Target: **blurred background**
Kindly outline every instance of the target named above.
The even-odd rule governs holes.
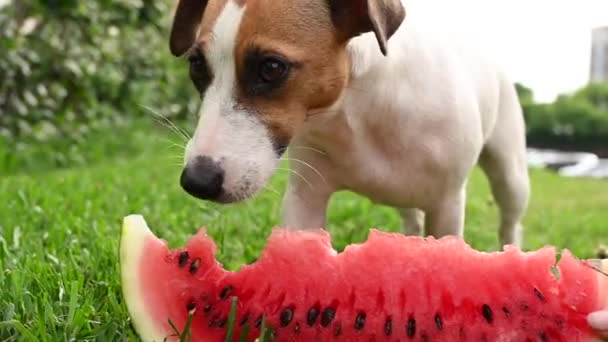
[[[224,207],[191,199],[179,186],[183,148],[196,123],[196,112],[201,100],[188,78],[186,61],[172,57],[168,49],[168,36],[174,0],[0,0],[0,341],[133,340],[127,312],[121,298],[117,255],[121,217],[137,212],[144,215],[155,232],[178,247],[203,224],[218,243],[218,257],[230,270],[256,259],[271,228],[277,224],[288,170],[282,167],[264,192],[244,203]],[[438,28],[462,32],[476,40],[475,47],[494,56],[517,84],[527,123],[533,200],[525,220],[525,249],[536,249],[546,245],[569,249],[582,258],[605,256],[608,240],[608,11],[607,0],[410,0],[408,13],[425,12],[425,20],[433,20]],[[332,197],[328,226],[338,251],[349,243],[365,240],[370,227],[399,232],[402,224],[396,211],[347,192]],[[497,250],[497,211],[484,176],[476,168],[469,183],[465,238],[473,247],[484,250]]]

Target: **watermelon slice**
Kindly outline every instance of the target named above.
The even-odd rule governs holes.
[[[135,328],[143,341],[175,340],[188,324],[191,341],[225,341],[230,327],[232,340],[253,341],[260,336],[263,321],[271,327],[275,341],[588,341],[595,338],[586,321],[586,316],[603,306],[608,280],[588,264],[578,261],[565,250],[556,266],[556,251],[550,247],[526,253],[508,247],[504,252],[487,253],[477,252],[457,238],[423,239],[372,230],[366,243],[348,246],[341,254],[332,249],[329,235],[324,231],[298,231],[274,230],[260,259],[236,272],[225,271],[215,258],[216,246],[203,229],[190,240],[185,248],[171,250],[152,233],[141,216],[125,217],[121,239],[120,254],[123,293]],[[232,311],[234,325],[228,322]],[[558,280],[553,269],[559,272]]]

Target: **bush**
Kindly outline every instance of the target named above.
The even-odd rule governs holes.
[[[532,145],[596,149],[605,149],[608,145],[608,84],[593,83],[588,85],[572,94],[559,96],[555,102],[548,104],[538,104],[533,101],[533,97],[527,88],[518,84],[518,90],[526,118],[527,125],[528,141]]]
[[[116,0],[85,1],[67,0],[16,0],[0,10],[0,104],[0,141],[15,145],[26,141],[43,142],[58,136],[80,143],[84,141],[87,134],[99,127],[123,123],[134,117],[152,114],[142,106],[147,106],[166,116],[182,118],[195,111],[197,97],[187,78],[187,70],[182,61],[171,56],[168,49],[167,31],[172,1]]]

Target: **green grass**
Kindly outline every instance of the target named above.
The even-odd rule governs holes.
[[[238,205],[222,206],[196,201],[185,194],[178,185],[180,151],[169,144],[166,139],[179,140],[174,136],[145,125],[134,129],[98,135],[85,146],[87,161],[65,169],[49,169],[47,164],[28,161],[27,172],[0,173],[0,341],[29,340],[35,341],[92,340],[115,341],[135,339],[121,295],[118,269],[118,241],[122,217],[132,213],[142,213],[156,234],[168,240],[171,246],[181,245],[202,225],[207,225],[210,234],[219,243],[219,257],[231,270],[255,259],[264,245],[271,228],[278,223],[281,194],[287,174],[281,171],[271,182],[279,194],[268,190],[252,200]],[[546,244],[569,248],[579,257],[592,257],[596,246],[608,243],[608,181],[564,179],[549,173],[536,171],[532,173],[533,199],[526,221],[525,249],[535,249]],[[374,227],[388,231],[400,231],[400,220],[396,212],[349,193],[339,193],[331,201],[328,229],[332,232],[335,247],[340,250],[348,243],[366,240],[367,228]],[[484,250],[495,250],[497,213],[484,178],[477,169],[470,183],[467,217],[466,239],[475,247]],[[119,153],[123,146],[130,154]]]

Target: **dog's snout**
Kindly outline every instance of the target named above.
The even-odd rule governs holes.
[[[181,174],[180,182],[183,189],[191,195],[197,198],[205,200],[215,200],[219,198],[222,192],[222,187],[224,180],[224,171],[219,164],[215,162],[209,157],[199,157],[188,163]]]

